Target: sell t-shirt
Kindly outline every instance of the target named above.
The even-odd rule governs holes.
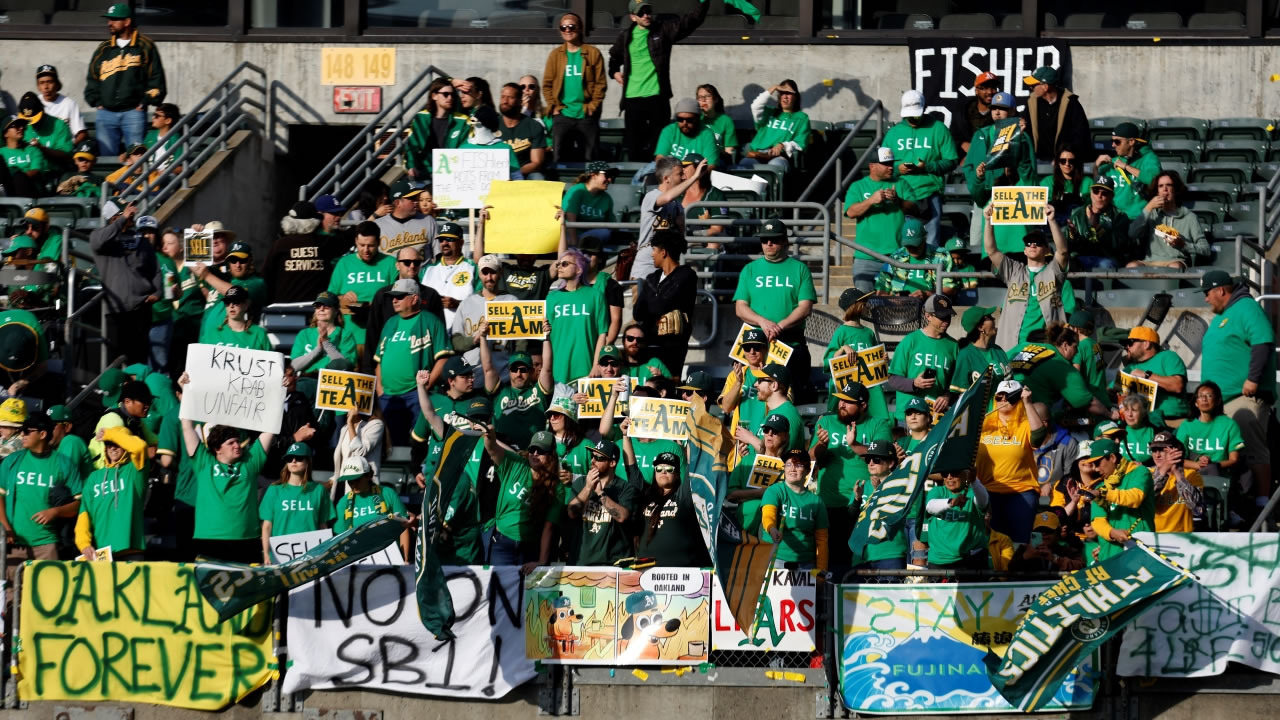
[[[630,72],[626,79],[624,98],[641,98],[657,96],[660,91],[660,85],[656,69],[648,45],[650,29],[639,25],[633,25],[628,50],[630,62]]]
[[[408,512],[394,489],[389,487],[375,484],[369,492],[361,493],[349,492],[340,499],[335,509],[336,517],[333,532],[338,533],[370,523],[386,515],[397,515],[408,518]]]
[[[894,351],[889,370],[890,374],[910,379],[918,377],[928,368],[935,370],[935,383],[932,388],[911,393],[897,392],[895,414],[900,422],[904,420],[905,407],[912,397],[921,397],[930,401],[948,391],[952,372],[956,362],[958,346],[955,340],[946,335],[936,340],[918,329],[908,334]]]
[[[265,331],[260,325],[249,325],[244,331],[236,331],[228,325],[225,324],[202,330],[199,338],[201,343],[257,350],[270,351],[272,347]]]
[[[582,50],[567,50],[565,72],[562,83],[561,100],[564,106],[561,112],[564,116],[577,119],[584,117],[583,67]]]
[[[761,502],[762,506],[773,506],[777,508],[777,522],[783,536],[777,550],[777,559],[784,562],[812,563],[816,561],[817,548],[816,531],[828,529],[828,517],[826,507],[817,495],[806,490],[796,491],[782,479],[771,485],[765,492]],[[771,542],[770,536],[766,533],[764,539]]]
[[[356,360],[357,342],[351,330],[346,325],[334,327],[329,334],[329,340],[346,359],[354,364]],[[296,336],[290,355],[291,361],[308,354],[314,350],[317,344],[318,336],[318,329],[312,326],[301,329]],[[301,370],[302,374],[313,373],[328,367],[331,361],[329,355],[322,351],[317,359]]]
[[[597,340],[609,329],[609,318],[607,306],[601,294],[589,286],[581,286],[572,291],[558,290],[548,294],[546,302],[546,315],[551,327],[550,339],[553,349],[553,378],[558,383],[570,383],[579,378],[589,375],[594,363]]]
[[[259,537],[260,531],[256,509],[257,499],[257,478],[267,458],[260,442],[251,442],[238,462],[229,465],[219,462],[203,441],[190,459],[196,484],[196,518],[194,535],[195,539],[228,540],[241,540]]]
[[[797,308],[801,301],[816,301],[816,294],[810,270],[804,263],[793,257],[786,257],[778,262],[772,262],[762,257],[748,263],[742,272],[732,299],[746,301],[753,311],[766,319],[776,323],[784,319]],[[797,327],[788,331],[786,341],[794,347],[803,341],[803,323]]]
[[[259,520],[271,523],[271,536],[278,536],[324,529],[334,522],[336,515],[327,487],[317,482],[308,482],[305,486],[286,483],[274,483],[268,486],[259,505]]]
[[[748,147],[753,151],[764,151],[780,143],[793,142],[802,150],[807,146],[810,127],[810,122],[806,113],[798,111],[794,112],[786,112],[777,107],[766,106],[761,117],[756,124],[756,133]]]
[[[666,156],[682,160],[691,153],[702,155],[711,166],[717,163],[722,148],[717,143],[714,133],[704,126],[700,126],[697,133],[691,138],[682,132],[678,124],[672,123],[664,128],[660,134],[657,143],[655,152],[656,156]]]
[[[376,254],[372,263],[366,263],[354,252],[340,257],[334,267],[327,290],[340,297],[348,292],[354,292],[359,302],[366,303],[370,302],[377,291],[392,284],[399,277],[396,268],[396,260],[390,255]]]
[[[41,150],[25,145],[17,148],[0,147],[0,158],[3,158],[11,173],[24,173],[33,171],[40,172],[47,172],[50,168]]]
[[[571,213],[576,215],[578,221],[588,221],[615,222],[614,206],[612,197],[606,192],[591,193],[583,183],[576,183],[566,192],[563,199],[563,209],[565,213]]]
[[[81,496],[83,480],[79,470],[64,456],[53,451],[41,457],[26,449],[20,449],[5,458],[0,465],[0,490],[4,493],[6,514],[17,536],[18,543],[34,547],[55,542],[56,536],[50,526],[38,524],[31,518],[34,514],[50,508],[49,493],[54,486],[64,486],[73,497]]]
[[[140,551],[145,549],[145,538],[143,532],[143,506],[147,480],[143,472],[126,460],[122,465],[96,470],[85,481],[80,510],[80,514],[89,514],[94,548],[110,547],[115,554],[131,550]]]
[[[1231,417],[1224,415],[1217,415],[1208,423],[1202,422],[1199,418],[1189,419],[1180,424],[1175,435],[1186,446],[1186,460],[1196,460],[1203,455],[1207,455],[1210,462],[1218,463],[1228,459],[1231,452],[1243,450],[1244,444],[1239,426]]]
[[[905,217],[900,202],[887,201],[873,205],[868,212],[856,220],[856,242],[885,255],[889,255],[899,249],[899,236]],[[882,189],[895,189],[900,196],[907,191],[900,181],[876,181],[869,176],[865,176],[850,185],[846,193],[844,201],[846,207],[863,202]],[[873,260],[872,256],[859,250],[855,252],[855,259]]]
[[[1170,350],[1161,350],[1145,361],[1139,363],[1125,364],[1123,370],[1133,375],[1135,371],[1144,371],[1163,376],[1181,376],[1185,382],[1187,375],[1186,365],[1177,353]],[[1184,418],[1196,414],[1184,393],[1174,393],[1160,387],[1157,393],[1157,407],[1148,409],[1159,412],[1163,418]],[[1241,361],[1247,363],[1247,358]],[[1140,377],[1146,373],[1139,373]]]
[[[1151,460],[1150,444],[1157,429],[1148,423],[1140,426],[1124,426],[1124,438],[1119,444],[1121,458],[1126,458],[1135,462],[1146,464]]]
[[[1031,429],[1023,408],[1019,403],[1009,423],[1002,421],[997,411],[990,411],[983,420],[976,467],[977,473],[990,493],[1017,493],[1039,490],[1038,467],[1031,441]]]
[[[928,562],[932,564],[951,564],[966,558],[978,551],[987,547],[988,537],[984,518],[985,512],[978,506],[971,487],[964,491],[965,502],[957,507],[950,507],[941,514],[928,516]],[[956,495],[939,483],[926,494],[926,502],[938,499],[950,499]]]
[[[449,337],[440,318],[432,312],[419,312],[407,318],[397,315],[389,319],[383,329],[377,352],[374,358],[379,365],[383,395],[400,395],[414,390],[416,386],[416,373],[420,370],[430,370],[437,360],[453,353]]]
[[[816,469],[817,493],[825,506],[843,512],[853,501],[857,484],[869,476],[868,466],[862,458],[850,448],[847,437],[849,429],[833,412],[819,417],[811,446],[816,446],[818,442],[817,430],[827,430],[828,436],[825,464]],[[855,424],[854,435],[854,444],[865,445],[872,441],[892,442],[892,424],[885,419],[869,417]]]
[[[560,494],[554,490],[548,493],[541,517],[535,517],[534,510],[530,503],[530,496],[533,491],[533,478],[531,468],[518,454],[507,451],[496,469],[499,491],[494,517],[489,524],[506,538],[519,542],[534,541],[540,539],[544,522],[558,523],[563,509]]]

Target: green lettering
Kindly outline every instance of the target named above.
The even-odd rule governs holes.
[[[142,563],[116,563],[109,563],[111,570],[115,607],[114,612],[116,620],[121,618],[120,606],[122,602],[128,609],[133,620],[139,620],[140,614],[128,598],[125,591],[128,587],[138,576],[142,570]],[[126,579],[121,583],[118,570],[122,568],[126,568],[130,571]]]
[[[60,670],[60,680],[64,691],[71,695],[82,695],[97,684],[102,671],[99,659],[88,639],[83,637],[75,637],[63,654]],[[83,686],[78,688],[72,687],[68,679],[68,671],[72,669],[72,655],[78,645],[83,645],[90,657],[89,662],[93,669],[93,674]]]
[[[976,625],[972,630],[979,631],[982,629],[981,622],[983,616],[982,611],[990,602],[992,598],[992,592],[983,592],[982,597],[982,602],[976,606],[968,595],[962,595],[966,602],[971,608]]]
[[[115,662],[125,657],[129,650],[129,642],[125,636],[116,632],[104,632],[103,637],[102,671],[101,675],[102,685],[102,696],[107,697],[113,697],[109,688],[109,676],[114,676],[119,682],[125,695],[131,694],[132,688],[127,679],[113,668]],[[110,646],[113,640],[119,642],[119,651],[113,651]]]
[[[215,629],[204,620],[204,600],[198,589],[194,574],[189,566],[180,566],[178,572],[179,576],[186,581],[180,592],[183,596],[183,603],[181,609],[181,621],[175,626],[175,630],[189,634],[193,633],[190,628],[189,615],[194,611],[201,626],[205,631],[212,633]]]
[[[251,644],[245,643],[236,643],[231,647],[232,663],[232,677],[231,700],[237,700],[241,697],[240,688],[243,685],[246,694],[255,688],[253,681],[254,676],[261,672],[266,667],[266,659],[259,648]],[[241,663],[241,652],[246,652],[252,657],[252,665],[246,666]]]
[[[215,652],[223,650],[224,646],[220,643],[208,643],[195,645],[195,666],[193,670],[192,686],[189,699],[193,701],[200,700],[206,700],[217,701],[223,698],[215,692],[201,692],[199,688],[201,678],[206,677],[211,679],[216,678],[216,670],[206,669],[203,662],[203,655],[206,650]]]
[[[170,659],[164,638],[159,638],[157,641],[161,663],[163,690],[166,699],[172,701],[176,696],[178,690],[181,686],[191,659],[193,643],[184,642],[185,649],[181,667],[175,679],[171,674]]]
[[[45,661],[44,641],[67,641],[75,638],[71,635],[44,633],[36,632],[33,637],[33,641],[36,661],[35,678],[36,696],[44,694],[44,674],[46,670],[58,667],[58,663]]]
[[[134,694],[141,694],[160,691],[160,685],[156,684],[141,685],[139,677],[141,673],[152,670],[153,666],[145,663],[139,658],[138,647],[143,644],[155,645],[158,641],[154,638],[141,638],[135,637],[130,640],[130,658],[132,669],[132,685]]]
[[[33,606],[43,618],[52,619],[59,615],[66,596],[66,591],[69,584],[69,577],[68,564],[57,562],[37,562],[31,565],[31,570],[26,580],[33,585],[31,595]],[[61,577],[60,587],[56,591],[52,588],[43,586],[41,582],[42,574],[47,570],[56,571]],[[45,600],[54,598],[57,600],[57,605],[51,608],[44,605]]]
[[[443,173],[447,173],[451,174],[452,171],[450,167],[449,158],[447,153],[441,153],[438,155],[439,159],[439,163],[433,172],[438,174]]]
[[[884,611],[875,613],[868,622],[868,627],[873,631],[882,634],[891,634],[895,631],[892,627],[880,628],[876,626],[876,621],[881,618],[892,617],[895,611],[893,602],[887,598],[873,598],[866,600],[866,606],[870,609],[876,606],[887,607]]]
[[[1015,193],[1015,203],[1011,213],[1015,217],[1026,216],[1027,212],[1025,197],[1022,193]]]
[[[97,588],[91,563],[79,563],[76,569],[76,576],[73,581],[73,591],[65,613],[58,617],[56,621],[57,625],[69,624],[73,625],[79,623],[77,608],[78,603],[82,599],[88,601],[91,606],[95,619],[99,622],[104,622],[111,619],[111,614],[102,612],[98,607]]]
[[[171,621],[160,619],[153,619],[150,614],[151,606],[151,565],[144,563],[138,563],[142,566],[143,580],[143,606],[141,618],[141,624],[145,626],[155,626],[168,628],[172,629],[175,624]]]

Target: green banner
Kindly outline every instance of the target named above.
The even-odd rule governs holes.
[[[854,558],[860,557],[866,545],[882,542],[894,537],[904,524],[910,508],[920,500],[927,477],[934,472],[972,468],[975,462],[978,444],[993,382],[992,371],[989,367],[980,379],[965,391],[917,447],[881,485],[864,505],[848,542]]]
[[[381,550],[397,540],[404,529],[404,519],[397,516],[383,516],[374,521],[342,533],[289,562],[262,567],[220,562],[200,562],[195,565],[196,584],[200,592],[218,614],[219,621],[224,621],[259,603],[341,569]]]
[[[479,436],[449,428],[442,443],[441,455],[432,476],[425,489],[420,524],[418,562],[415,584],[419,615],[425,628],[442,641],[455,638],[451,628],[456,619],[456,615],[436,546],[447,529],[446,509],[450,504],[476,445],[480,440]]]
[[[1188,572],[1174,565],[1142,543],[1136,541],[1130,548],[1098,565],[1071,573],[1040,595],[1020,623],[1003,658],[989,652],[984,660],[991,683],[1011,705],[1023,712],[1034,712],[1050,702],[1067,673],[1087,655],[1141,614],[1162,595],[1193,578]]]
[[[1017,142],[1022,133],[1020,119],[1015,116],[995,123],[995,136],[986,156],[984,162],[987,171],[1001,169],[1012,164],[1015,159],[1015,153],[1010,152]]]

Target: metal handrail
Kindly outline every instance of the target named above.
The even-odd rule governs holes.
[[[814,176],[809,185],[798,198],[796,202],[806,202],[819,184],[837,163],[844,151],[873,115],[877,115],[877,140],[872,147],[878,146],[878,140],[882,139],[885,131],[884,125],[887,118],[887,112],[881,102],[877,100],[847,134],[842,141],[830,155],[824,164]],[[837,177],[835,193],[823,204],[830,206],[839,194],[839,189],[843,184],[844,178]]]
[[[68,412],[72,411],[97,388],[101,378],[108,370],[119,367],[122,367],[127,360],[126,356],[120,355],[104,367],[102,371],[94,378],[72,399],[66,405]]]
[[[315,200],[319,195],[327,193],[337,196],[341,204],[348,207],[366,181],[381,172],[399,157],[404,147],[403,130],[415,116],[434,75],[449,79],[449,74],[430,64],[418,74],[399,95],[371,120],[308,182],[299,188],[299,200]],[[375,147],[374,140],[381,134],[390,131],[390,140]],[[394,112],[394,120],[389,127],[383,125]]]

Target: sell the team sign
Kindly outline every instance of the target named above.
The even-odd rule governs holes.
[[[1149,408],[1155,408],[1159,386],[1153,381],[1145,378],[1141,378],[1123,371],[1119,371],[1117,385],[1122,395],[1136,393],[1146,398]]]
[[[1039,186],[1010,186],[992,188],[992,225],[1045,225],[1045,208],[1048,202],[1048,188]]]
[[[491,300],[486,302],[486,318],[488,325],[488,338],[495,340],[518,339],[544,339],[543,324],[546,318],[545,301],[499,301]]]
[[[278,563],[286,563],[297,559],[307,552],[333,537],[333,532],[330,528],[315,531],[295,533],[270,537],[268,542],[273,562]],[[380,551],[360,559],[356,564],[383,565],[391,565],[398,566],[404,564],[398,547],[390,545]],[[283,503],[306,503],[301,500],[279,500]],[[291,508],[280,508],[286,512]],[[295,589],[290,593],[301,592]]]
[[[780,458],[763,455],[757,455],[749,477],[747,481],[747,487],[763,489],[769,487],[781,477],[783,472],[783,462]]]
[[[274,433],[280,430],[286,391],[282,384],[284,361],[281,353],[207,344],[189,345],[186,368],[190,381],[183,394],[179,418],[211,424],[226,425],[252,431]]]
[[[332,410],[342,412],[355,412],[365,415],[372,414],[376,380],[374,376],[351,372],[322,369],[319,372],[315,408],[321,410]]]
[[[868,388],[882,384],[888,380],[888,357],[884,345],[882,344],[858,352],[853,355],[849,355],[833,357],[829,364],[829,370],[837,389],[848,382],[858,382]]]
[[[692,417],[692,407],[689,402],[654,398],[639,397],[631,399],[629,410],[630,423],[628,435],[633,438],[666,439],[676,441],[686,440],[690,434],[690,428]]]
[[[211,233],[199,232],[187,228],[184,232],[184,264],[190,266],[199,263],[212,263],[212,253],[211,246],[213,237]]]
[[[786,365],[793,351],[791,347],[785,343],[775,339],[770,345],[766,364],[771,363],[782,365]],[[730,358],[744,365],[748,364],[745,356],[742,352],[742,342],[744,334],[751,326],[744,323],[739,331],[729,354]]]
[[[617,378],[582,378],[577,381],[577,390],[588,397],[587,401],[578,406],[578,419],[598,419],[603,417],[604,409],[612,394]],[[615,404],[614,417],[618,419],[627,415],[629,402],[625,400],[620,400]],[[630,389],[634,390],[638,383],[638,378],[630,377]]]

